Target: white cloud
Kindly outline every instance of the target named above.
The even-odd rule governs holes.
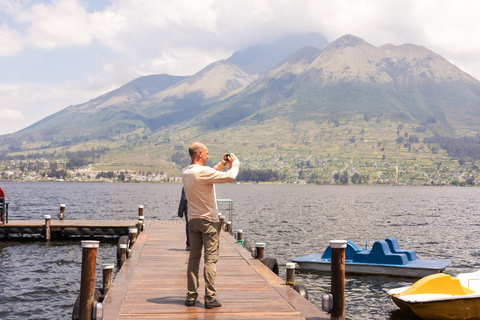
[[[22,112],[18,110],[8,109],[0,109],[0,118],[3,120],[23,120],[24,118],[24,116]]]
[[[22,46],[23,40],[21,34],[17,30],[13,30],[4,22],[0,27],[0,56],[10,56],[14,55],[18,53],[22,50]]]
[[[0,134],[12,133],[38,121],[70,105],[83,103],[108,91],[114,88],[100,86],[92,87],[86,86],[76,82],[66,82],[60,85],[32,84],[15,85],[5,84],[0,84],[0,119],[7,119],[11,121],[3,122],[0,128]]]
[[[31,46],[38,48],[52,49],[57,47],[61,47],[75,45],[88,45],[92,39],[92,32],[87,14],[84,8],[75,0],[56,0],[51,4],[46,4],[40,3],[32,5],[29,9],[21,12],[16,17],[16,21],[23,24],[28,24],[26,35]]]

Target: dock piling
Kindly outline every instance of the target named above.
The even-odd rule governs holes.
[[[59,218],[60,220],[64,220],[65,214],[65,204],[60,204],[60,211]]]
[[[97,250],[99,246],[99,241],[89,240],[81,241],[82,251],[82,261],[81,278],[80,297],[79,320],[92,320],[93,307],[95,290],[95,268],[96,264]]]
[[[50,241],[51,239],[51,215],[44,215],[45,221],[45,237],[47,241]]]
[[[295,281],[295,263],[286,263],[286,283],[292,286],[294,285]]]
[[[120,243],[119,246],[121,252],[120,259],[120,263],[119,261],[120,267],[124,264],[123,263],[127,258],[127,244],[125,243]]]
[[[230,234],[231,234],[231,221],[227,221],[226,224],[226,232]]]
[[[257,243],[255,244],[256,250],[256,259],[263,261],[265,258],[264,252],[266,243]]]
[[[143,210],[144,212],[144,207],[143,205],[139,205],[138,207],[138,211],[139,217],[144,217]]]
[[[113,272],[114,264],[102,264],[103,276],[102,282],[103,286],[103,295],[106,295],[108,291],[111,287],[113,282]]]
[[[221,224],[222,228],[226,227],[225,226],[225,217],[224,216],[220,216],[220,219],[219,217]]]
[[[138,229],[136,228],[129,228],[129,234],[130,244],[130,248],[132,247],[136,240],[137,234]]]
[[[330,240],[331,254],[331,290],[333,297],[333,309],[331,315],[332,320],[345,320],[345,249],[347,245],[347,240]]]
[[[237,241],[242,241],[243,239],[243,231],[244,230],[240,229],[238,230],[237,231]]]

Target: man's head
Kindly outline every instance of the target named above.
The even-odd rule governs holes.
[[[199,164],[203,166],[204,166],[208,158],[208,151],[207,147],[203,144],[199,142],[194,142],[189,148],[189,153],[191,157],[191,164]]]

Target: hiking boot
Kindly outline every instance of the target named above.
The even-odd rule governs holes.
[[[206,309],[210,309],[218,307],[221,307],[222,305],[221,301],[217,299],[214,300],[210,302],[205,302],[205,307]]]
[[[185,304],[187,307],[191,307],[195,306],[195,304],[196,300],[191,300],[187,299],[185,300]]]

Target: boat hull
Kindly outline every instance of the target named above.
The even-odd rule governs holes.
[[[449,299],[424,302],[411,302],[402,300],[401,298],[394,295],[392,299],[398,307],[405,310],[409,309],[419,317],[428,320],[469,320],[480,319],[480,296],[476,295],[472,297],[459,296]]]
[[[403,266],[375,264],[366,264],[345,262],[345,273],[364,274],[389,275],[391,276],[418,277],[420,278],[432,274],[442,272],[451,261],[446,260],[421,260],[416,263],[412,263]],[[331,271],[331,265],[330,261],[302,261],[299,259],[292,259],[292,261],[297,263],[303,271]]]

